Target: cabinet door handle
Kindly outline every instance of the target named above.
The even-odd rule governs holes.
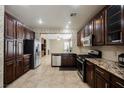
[[[120,84],[122,83],[117,82],[115,83],[119,85],[123,88],[124,88],[124,85]]]
[[[105,73],[99,70],[97,68],[96,71],[102,74],[103,74]]]

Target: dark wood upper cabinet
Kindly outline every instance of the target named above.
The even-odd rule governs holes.
[[[27,30],[26,35],[26,39],[30,39],[30,32],[31,31]]]
[[[16,38],[15,37],[15,29],[16,23],[15,19],[10,16],[11,15],[5,14],[5,38],[12,39]]]
[[[83,37],[87,37],[88,36],[93,32],[93,46],[104,45],[123,45],[124,43],[124,6],[122,5],[113,5],[109,6],[106,6],[98,13],[92,18],[92,20],[87,23],[83,28],[84,30]],[[77,38],[78,38],[79,41],[79,37],[81,33],[78,32]],[[80,46],[80,43],[79,44]]]
[[[124,32],[123,25],[124,27],[123,23],[124,15],[123,17],[124,13],[123,6],[119,5],[111,5],[113,6],[108,6],[105,13],[106,13],[106,26],[105,24],[106,30],[106,44],[120,44],[124,43]]]
[[[35,34],[32,30],[30,33],[30,38],[32,41],[35,37]]]
[[[82,31],[78,31],[77,34],[77,46],[82,46],[81,40],[83,33],[82,35]]]
[[[15,23],[17,23],[16,26],[16,33],[17,39],[24,39],[24,28],[22,24],[18,21]]]
[[[23,41],[21,40],[17,40],[16,43],[16,57],[19,58],[21,57],[22,59],[23,53]]]
[[[85,37],[89,36],[93,34],[93,21],[92,20],[90,21],[89,22],[86,26],[85,24],[83,35],[84,33],[83,37]]]
[[[27,28],[24,28],[24,39],[28,39],[33,40],[35,37],[35,33]]]
[[[93,42],[94,45],[104,45],[104,11],[100,12],[99,15],[98,13],[94,19],[94,29],[93,33],[94,37]]]
[[[92,35],[93,33],[94,28],[93,27],[93,20],[91,20],[88,25],[89,33],[89,35]]]
[[[89,26],[87,25],[85,25],[84,30],[84,37],[90,36],[89,35]]]
[[[7,60],[15,59],[15,40],[11,39],[6,39],[5,42],[5,47],[4,52],[5,58],[4,56],[5,60]]]

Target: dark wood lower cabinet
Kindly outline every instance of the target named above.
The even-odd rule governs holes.
[[[111,88],[124,88],[124,80],[121,79],[114,75],[111,75]]]
[[[18,58],[16,61],[16,78],[17,78],[23,74],[23,58]]]
[[[124,88],[124,79],[122,79],[109,72],[104,69],[100,68],[102,67],[97,66],[92,62],[87,61],[86,64],[86,82],[87,82],[89,86],[93,88],[93,87],[98,88]]]
[[[109,83],[99,75],[97,74],[95,74],[95,88],[109,88]]]
[[[64,67],[72,67],[76,66],[75,62],[76,63],[75,61],[76,59],[75,58],[75,54],[62,54],[61,57],[61,66]]]
[[[86,82],[87,82],[89,86],[93,88],[94,86],[94,66],[95,68],[94,64],[93,64],[89,62],[87,62],[86,65]]]
[[[24,56],[24,58],[22,57],[23,58],[12,59],[14,60],[5,61],[4,70],[4,86],[8,85],[9,84],[18,78],[26,72],[29,71],[30,67],[30,55],[26,55],[28,56]]]
[[[6,85],[10,83],[14,80],[15,80],[15,59],[7,61],[6,61],[4,65],[4,84]]]

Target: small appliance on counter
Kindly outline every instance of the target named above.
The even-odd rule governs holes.
[[[120,54],[118,57],[119,65],[120,67],[124,67],[124,53]]]

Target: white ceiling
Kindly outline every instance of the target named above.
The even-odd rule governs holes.
[[[61,39],[66,40],[71,39],[72,35],[73,34],[41,34],[41,38],[42,37],[46,39]]]
[[[72,5],[32,5],[34,6],[28,5],[8,5],[6,6],[5,7],[6,11],[10,13],[16,17],[20,20],[25,24],[28,26],[32,27],[33,28],[40,28],[44,27],[55,28],[60,28],[64,29],[68,23],[68,21],[71,21],[71,24],[69,26],[70,29],[79,29],[93,16],[102,8],[105,6],[99,5],[78,5],[80,6]],[[77,14],[78,15],[74,17],[70,17],[70,13],[73,13],[71,12],[76,12]],[[40,18],[41,19],[43,20],[43,24],[39,24],[38,22]]]

